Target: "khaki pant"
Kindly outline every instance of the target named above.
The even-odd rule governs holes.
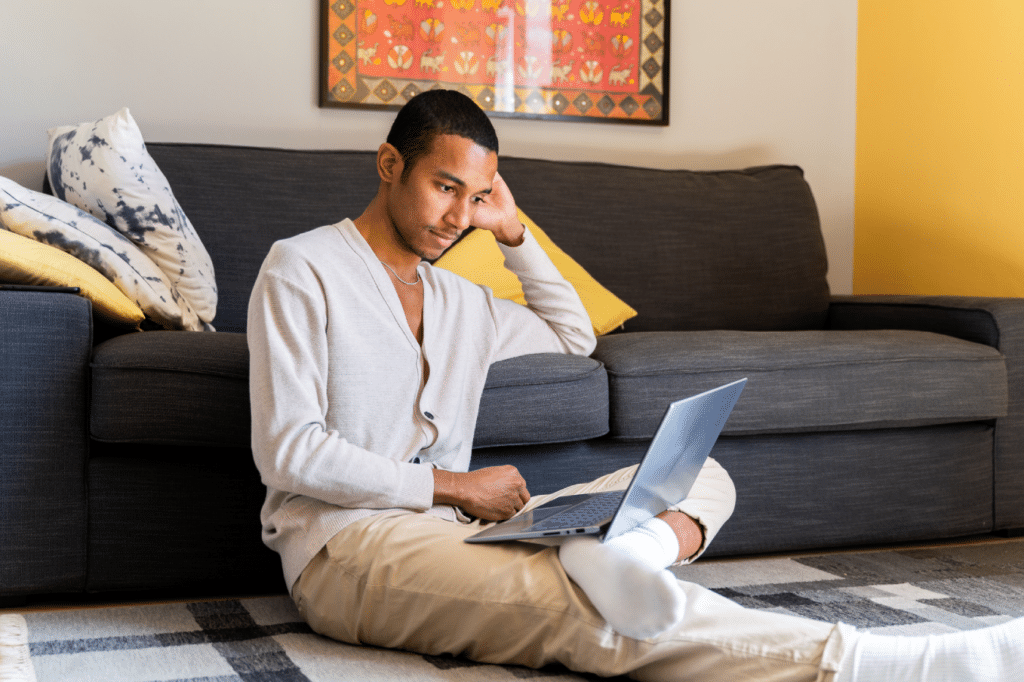
[[[477,545],[464,543],[462,539],[480,530],[479,522],[463,525],[425,514],[396,511],[361,520],[345,528],[313,559],[294,587],[293,597],[301,614],[315,631],[347,643],[409,650],[430,655],[462,655],[479,662],[539,667],[558,662],[570,669],[607,676],[626,674],[639,680],[768,681],[830,681],[841,657],[844,637],[853,629],[781,614],[749,610],[696,584],[680,583],[687,596],[686,615],[678,626],[656,638],[640,641],[618,635],[604,621],[581,590],[566,575],[558,559],[557,548],[522,542]],[[633,468],[555,493],[530,499],[529,509],[560,495],[624,488]]]

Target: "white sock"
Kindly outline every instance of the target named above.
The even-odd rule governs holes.
[[[16,614],[0,615],[0,680],[22,681],[27,682],[36,679],[34,668],[30,658],[28,641],[27,628],[24,617]]]
[[[1024,617],[997,626],[948,634],[916,637],[908,636],[889,636],[861,633],[844,654],[836,681],[841,682],[880,680],[913,680],[917,682],[986,682],[1018,680],[1024,675]]]
[[[681,619],[685,605],[685,596],[674,575],[665,569],[676,560],[680,548],[673,528],[660,519],[653,518],[640,526],[603,543],[595,538],[572,538],[559,547],[559,558],[566,572],[586,594],[602,617],[620,634],[637,639],[645,639],[662,633]]]

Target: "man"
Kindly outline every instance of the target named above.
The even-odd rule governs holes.
[[[557,661],[575,670],[648,679],[798,680],[911,679],[899,665],[963,663],[963,649],[981,646],[978,638],[919,646],[919,641],[862,635],[847,627],[747,610],[698,586],[677,582],[666,566],[698,557],[733,510],[734,491],[726,472],[710,459],[687,499],[644,525],[607,542],[575,537],[556,548],[533,544],[470,545],[462,541],[487,521],[505,519],[552,497],[532,497],[513,466],[468,471],[478,405],[489,364],[504,358],[535,352],[591,353],[595,343],[588,317],[577,296],[517,218],[513,197],[497,171],[498,140],[486,115],[469,99],[451,91],[428,91],[402,108],[377,156],[379,191],[362,215],[274,244],[254,287],[249,312],[254,457],[269,492],[262,513],[264,542],[281,554],[287,584],[302,615],[316,631],[343,641],[538,667]],[[492,232],[527,296],[527,307],[493,298],[488,291],[423,262],[437,257],[471,226]],[[1000,658],[1023,628],[1014,624],[992,631],[981,655],[1007,665],[1022,661]],[[626,487],[632,468],[562,491],[566,494]]]

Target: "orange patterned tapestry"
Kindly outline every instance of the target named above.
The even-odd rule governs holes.
[[[458,89],[476,100],[486,111],[515,116],[569,118],[666,124],[666,43],[668,0],[345,0],[324,0],[321,104],[326,107],[352,105],[397,108],[418,92],[435,87]]]

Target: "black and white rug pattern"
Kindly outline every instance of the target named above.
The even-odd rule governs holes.
[[[287,596],[33,612],[4,616],[8,635],[13,619],[21,619],[23,647],[32,661],[14,681],[148,682],[165,679],[183,682],[300,681],[470,680],[482,682],[539,678],[553,682],[596,679],[559,669],[532,670],[513,666],[480,665],[460,658],[437,657],[341,644],[316,635],[304,624]],[[792,558],[710,560],[676,570],[680,578],[702,584],[748,607],[778,611],[828,621],[841,621],[882,634],[931,634],[983,627],[1024,615],[1024,539],[935,548],[825,554]],[[0,679],[13,668],[15,646],[0,646]]]

